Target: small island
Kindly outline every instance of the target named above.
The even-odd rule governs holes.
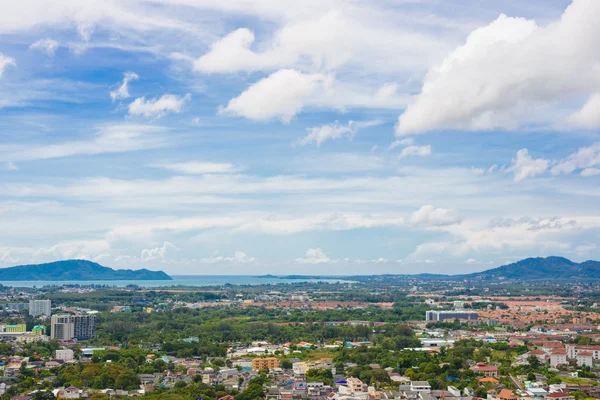
[[[31,265],[23,265],[5,268],[0,269],[0,281],[84,281],[107,280],[172,280],[172,278],[163,271],[152,271],[147,269],[133,270],[116,270],[88,260],[65,260],[53,262]]]

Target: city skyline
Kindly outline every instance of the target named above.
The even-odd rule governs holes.
[[[334,0],[306,2],[178,0],[96,2],[60,0],[45,10],[30,0],[0,7],[0,267],[81,258],[114,268],[146,268],[179,275],[272,274],[340,275],[390,273],[468,273],[492,268],[529,257],[556,255],[579,261],[599,259],[600,217],[598,206],[600,170],[600,81],[596,69],[600,62],[600,2],[589,0],[530,2],[382,2],[376,5]]]

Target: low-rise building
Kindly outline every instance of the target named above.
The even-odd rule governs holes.
[[[60,350],[56,350],[55,357],[56,360],[66,361],[70,361],[74,359],[74,351],[70,349],[58,349]]]
[[[252,361],[252,369],[255,370],[261,370],[268,369],[279,368],[279,361],[277,358],[273,357],[266,357],[264,358],[254,358]]]
[[[482,362],[480,362],[470,368],[473,372],[478,373],[480,373],[487,377],[497,377],[498,375],[498,368],[494,366],[489,366]]]
[[[6,325],[4,331],[10,333],[21,333],[26,332],[26,325],[24,324],[18,324],[14,325]]]
[[[410,386],[410,390],[414,392],[421,392],[430,393],[431,391],[431,385],[426,381],[411,381]]]
[[[551,351],[550,356],[550,366],[554,368],[556,368],[561,365],[565,365],[568,364],[567,357],[567,352],[565,349],[561,348],[556,348]]]
[[[575,358],[576,358],[576,362],[578,366],[582,367],[584,366],[588,366],[592,367],[593,365],[593,353],[584,351],[582,352],[578,352]]]

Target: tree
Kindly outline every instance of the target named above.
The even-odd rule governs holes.
[[[138,388],[140,382],[139,378],[135,372],[126,370],[119,375],[115,381],[115,386],[120,389],[127,390],[132,390]]]
[[[185,381],[181,380],[179,381],[178,381],[174,384],[174,388],[179,389],[185,388],[187,385]]]
[[[31,400],[56,400],[56,398],[52,392],[46,391],[38,391],[32,396]]]
[[[264,392],[262,386],[256,383],[251,383],[243,392],[235,396],[236,400],[249,400],[262,399],[264,396]]]
[[[527,362],[528,361],[530,367],[534,370],[536,370],[540,368],[541,367],[541,363],[539,359],[535,356],[532,355],[527,358]]]

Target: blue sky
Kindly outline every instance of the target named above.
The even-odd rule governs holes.
[[[203,0],[53,1],[46,8],[34,0],[0,5],[0,266],[84,257],[112,267],[161,269],[174,274],[281,274],[464,273],[490,268],[530,256],[562,255],[578,261],[599,258],[600,106],[600,6],[596,0],[554,1],[388,1],[373,3],[334,0],[293,2],[264,0],[224,1]]]

